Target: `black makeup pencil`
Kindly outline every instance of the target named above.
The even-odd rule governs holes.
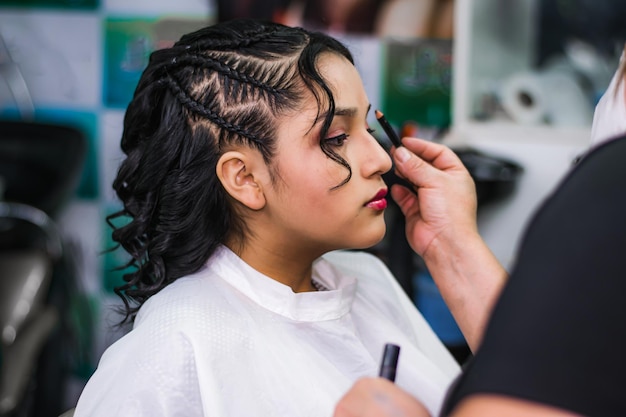
[[[389,138],[392,143],[395,147],[399,147],[403,145],[402,144],[400,139],[395,131],[391,126],[387,120],[382,112],[376,109],[375,114],[376,118]]]
[[[400,346],[388,343],[386,343],[381,364],[379,374],[380,377],[387,379],[392,382],[395,381],[398,358],[399,358]]]

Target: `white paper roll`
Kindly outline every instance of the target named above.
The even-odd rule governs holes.
[[[507,78],[501,88],[501,102],[504,109],[512,119],[521,124],[532,125],[547,123],[551,125],[575,127],[590,126],[593,116],[593,105],[573,73],[564,70],[554,69],[542,72],[536,71],[529,71],[516,73]]]
[[[545,122],[547,113],[547,105],[543,90],[540,74],[532,72],[521,72],[512,75],[503,82],[500,97],[503,108],[512,119],[520,124],[531,125],[540,124]]]

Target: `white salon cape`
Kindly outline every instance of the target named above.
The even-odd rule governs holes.
[[[401,345],[396,383],[421,400],[433,415],[437,415],[448,387],[461,370],[381,261],[368,253],[344,251],[330,253],[315,262],[313,278],[331,290],[316,292],[294,293],[290,288],[256,271],[225,247],[220,247],[203,269],[192,275],[179,279],[149,299],[141,308],[132,331],[108,348],[102,357],[96,371],[87,384],[76,407],[75,417],[159,416],[252,417],[331,417],[336,404],[359,377],[377,376],[385,342]]]

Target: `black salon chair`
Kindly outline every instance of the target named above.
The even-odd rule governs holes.
[[[75,261],[55,222],[55,217],[72,197],[80,180],[87,148],[86,138],[80,130],[64,125],[46,124],[29,121],[6,121],[0,121],[0,320],[2,361],[0,365],[0,416],[20,415],[31,417],[58,415],[63,411],[64,383],[70,371],[66,355],[75,353],[70,341],[78,332],[70,326],[70,307],[78,291]]]

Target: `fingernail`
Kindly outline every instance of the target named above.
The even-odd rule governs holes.
[[[395,154],[398,160],[403,163],[407,161],[410,157],[411,156],[409,152],[406,148],[402,147],[398,147],[395,151]]]

